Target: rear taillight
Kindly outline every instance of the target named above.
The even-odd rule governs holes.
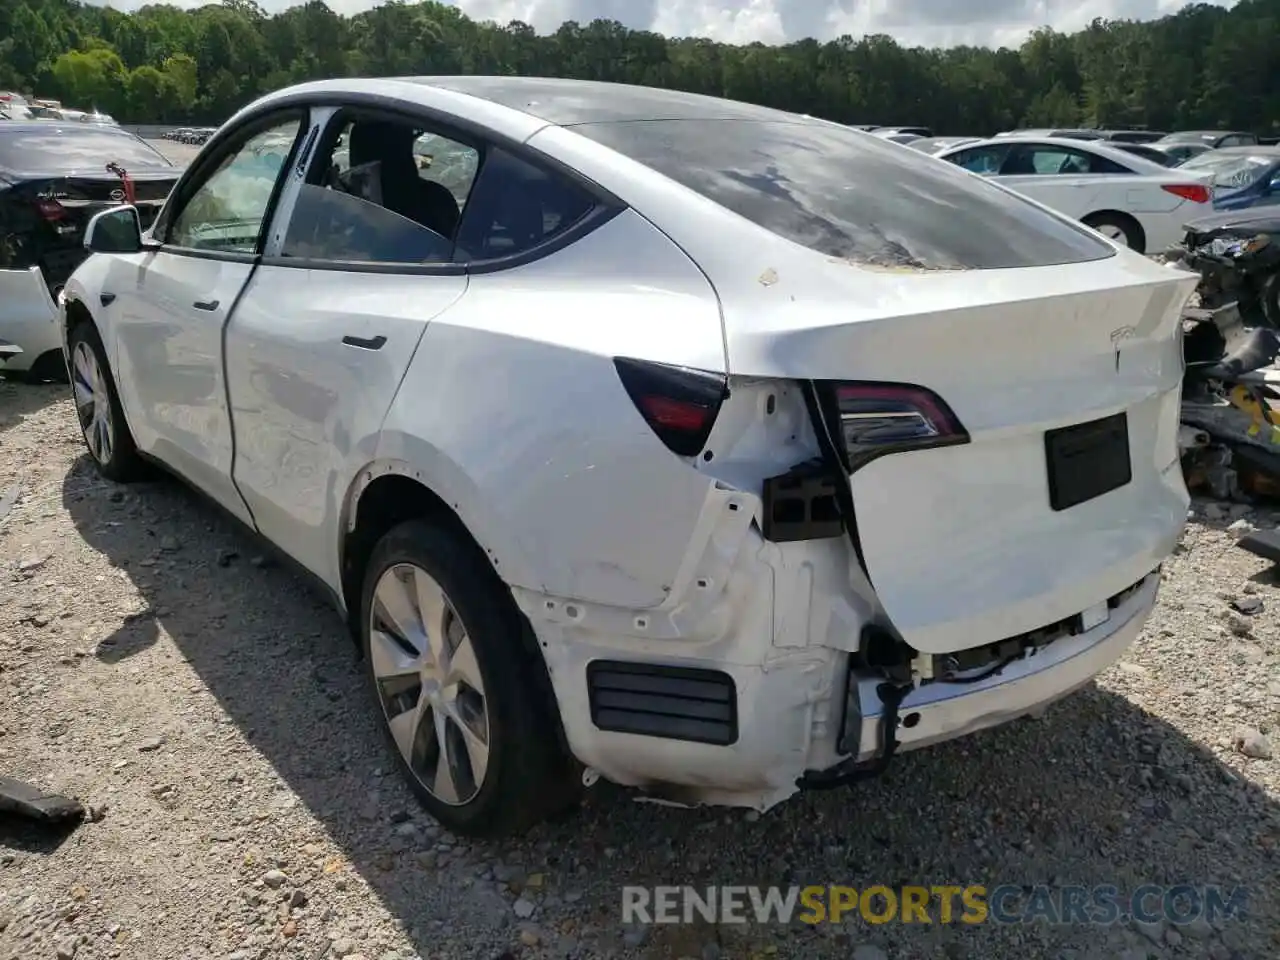
[[[66,217],[67,213],[66,209],[56,200],[48,199],[42,199],[36,201],[35,205],[38,213],[44,219],[48,221],[55,221],[60,220]]]
[[[1192,202],[1201,203],[1208,203],[1211,198],[1211,193],[1208,187],[1202,184],[1163,184],[1162,189],[1170,193]]]
[[[848,466],[852,470],[874,458],[887,453],[968,442],[968,435],[956,416],[941,398],[927,389],[909,384],[864,382],[831,383],[827,390],[829,408],[833,419],[838,417],[840,438]]]
[[[703,449],[724,400],[729,395],[725,376],[701,370],[627,358],[615,358],[614,363],[624,387],[647,424],[672,452],[682,456],[694,456]]]

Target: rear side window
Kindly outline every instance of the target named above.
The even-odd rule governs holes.
[[[650,167],[774,233],[822,254],[871,264],[936,269],[991,269],[1081,262],[1113,256],[1112,248],[1085,230],[1049,214],[1012,193],[923,154],[838,125],[815,122],[724,120],[659,120],[583,124],[571,129]]]
[[[6,131],[0,126],[0,167],[23,172],[58,174],[73,172],[102,171],[108,162],[118,162],[127,169],[132,166],[151,167],[172,167],[160,153],[131,135],[76,125],[70,128],[50,123],[47,129],[26,128],[19,130]]]
[[[471,197],[465,209],[458,234],[455,260],[462,262],[482,261],[518,255],[555,237],[583,218],[595,205],[593,197],[569,179],[534,166],[498,148],[487,152]]]

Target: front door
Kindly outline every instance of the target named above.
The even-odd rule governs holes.
[[[306,116],[295,110],[255,124],[199,160],[190,182],[180,185],[173,206],[155,232],[156,245],[113,270],[117,312],[115,361],[122,400],[140,450],[159,459],[243,520],[252,521],[232,481],[232,435],[222,363],[222,330],[256,265],[263,230],[282,171]]]

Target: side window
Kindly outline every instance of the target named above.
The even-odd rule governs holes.
[[[565,177],[536,167],[498,148],[488,150],[458,235],[455,259],[460,262],[489,260],[516,255],[533,248],[563,232],[587,214],[596,203],[587,192]]]
[[[165,241],[178,247],[255,254],[274,186],[302,125],[302,118],[294,116],[257,133],[226,155],[216,168],[187,199],[167,230]]]
[[[1004,158],[1008,152],[1008,148],[1004,146],[989,146],[961,151],[946,158],[951,162],[971,172],[980,174],[991,175],[999,172]]]
[[[451,262],[463,206],[467,203],[480,161],[477,149],[423,129],[413,122],[355,115],[340,120],[339,135],[317,150],[308,179],[297,197],[281,249],[281,256],[347,262],[416,264]]]

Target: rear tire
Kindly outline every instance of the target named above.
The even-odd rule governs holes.
[[[147,472],[145,463],[139,456],[131,432],[125,419],[106,354],[96,328],[91,323],[82,322],[75,325],[68,334],[68,349],[70,358],[72,394],[83,438],[99,473],[109,480],[125,483],[142,478]]]
[[[68,383],[68,378],[64,358],[61,350],[51,350],[38,357],[29,370],[20,375],[20,379],[26,382],[35,384],[44,383]]]
[[[376,544],[365,572],[361,601],[361,643],[370,687],[398,768],[421,803],[447,830],[477,838],[519,834],[576,804],[582,788],[571,759],[560,749],[554,703],[547,703],[534,678],[545,667],[520,637],[527,627],[510,594],[484,557],[463,533],[450,526],[426,520],[411,520],[394,527]]]
[[[1121,244],[1138,253],[1145,253],[1145,236],[1139,224],[1131,218],[1121,214],[1107,213],[1098,213],[1086,217],[1081,221],[1115,242]]]

